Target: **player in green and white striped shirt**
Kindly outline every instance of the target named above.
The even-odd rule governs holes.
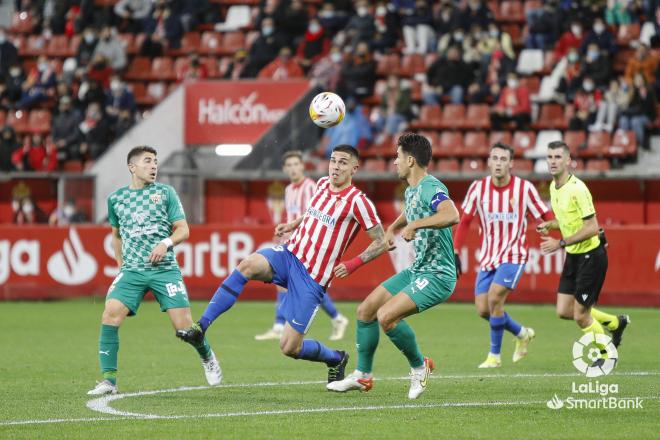
[[[132,148],[127,157],[128,168],[131,174],[131,184],[115,191],[108,197],[108,216],[112,229],[112,244],[120,271],[108,290],[102,321],[99,345],[99,356],[103,380],[87,393],[91,395],[114,394],[118,392],[116,383],[117,367],[117,355],[119,347],[118,330],[125,318],[136,314],[146,292],[150,290],[158,301],[162,311],[167,312],[176,330],[191,327],[192,321],[187,293],[172,247],[186,240],[190,234],[183,209],[177,194],[171,186],[155,182],[157,171],[156,149],[146,146]],[[201,357],[207,380],[210,385],[218,385],[222,377],[220,366],[208,343],[205,339],[195,347]]]

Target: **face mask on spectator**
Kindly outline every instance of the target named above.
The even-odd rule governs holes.
[[[273,28],[269,26],[266,26],[262,28],[262,34],[265,36],[269,36],[272,34],[274,29]]]
[[[75,210],[74,206],[70,205],[65,205],[63,209],[63,215],[68,218],[72,217],[75,212]]]
[[[588,50],[587,53],[587,59],[591,60],[592,61],[597,59],[599,55],[599,52],[596,50]]]
[[[6,35],[4,33],[0,33],[0,44],[4,44],[6,40]]]
[[[48,67],[48,63],[46,62],[39,62],[37,67],[40,72],[44,72]]]
[[[579,58],[577,53],[573,52],[570,52],[568,55],[568,61],[572,63],[574,63],[579,60],[577,59]]]
[[[387,7],[381,5],[377,7],[375,12],[377,16],[382,16],[386,15],[387,11]]]
[[[17,200],[13,200],[12,203],[12,211],[14,212],[18,211],[18,210],[20,206],[19,202]]]
[[[600,23],[596,23],[593,28],[596,33],[598,34],[602,33],[605,29],[605,28],[604,24]]]
[[[464,36],[462,32],[456,32],[453,34],[453,38],[457,41],[462,41]]]
[[[515,79],[511,78],[507,80],[507,84],[509,88],[516,88],[518,84],[518,81]]]
[[[317,23],[311,23],[308,28],[309,32],[313,34],[314,34],[318,33],[321,29],[321,26]]]
[[[32,204],[33,203],[26,202],[25,204],[24,202],[22,209],[25,214],[30,214],[33,212],[34,208]]]
[[[496,29],[493,29],[489,30],[489,35],[493,38],[497,38],[499,35],[499,31]]]
[[[19,76],[21,72],[20,68],[14,67],[10,69],[9,72],[12,77],[17,77]]]
[[[591,82],[585,82],[583,85],[583,87],[586,92],[590,92],[594,90],[594,84]]]
[[[363,6],[362,6],[358,8],[357,9],[357,14],[361,17],[363,17],[367,15],[368,13],[368,8]]]
[[[337,63],[341,61],[342,57],[341,53],[337,52],[335,52],[330,54],[330,58],[332,62]]]
[[[112,92],[116,92],[120,90],[122,85],[120,80],[112,80],[110,86]]]
[[[576,25],[572,25],[574,26],[571,26],[571,32],[576,36],[581,36],[582,31],[581,26]]]
[[[89,44],[93,42],[94,40],[94,35],[90,33],[89,34],[85,34],[84,37],[85,42]]]

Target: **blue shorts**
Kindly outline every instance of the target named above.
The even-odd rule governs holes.
[[[480,271],[477,277],[475,288],[475,295],[479,295],[488,292],[490,285],[494,282],[511,290],[515,289],[524,271],[525,264],[518,264],[504,263],[494,270],[488,271]]]
[[[316,314],[325,294],[325,289],[312,278],[305,267],[296,256],[289,251],[285,246],[275,246],[271,248],[260,249],[256,252],[268,260],[273,272],[272,283],[288,289],[279,307],[283,317],[298,333],[306,334]]]

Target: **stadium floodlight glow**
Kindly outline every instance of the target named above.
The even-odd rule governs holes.
[[[215,153],[219,156],[245,156],[251,153],[252,149],[252,145],[248,144],[218,144],[215,149]]]

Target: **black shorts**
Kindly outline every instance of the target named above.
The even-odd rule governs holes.
[[[585,306],[590,307],[596,303],[605,280],[608,264],[608,258],[606,249],[602,241],[600,246],[588,252],[581,254],[573,254],[567,253],[559,284],[559,293],[572,294],[579,303]]]

